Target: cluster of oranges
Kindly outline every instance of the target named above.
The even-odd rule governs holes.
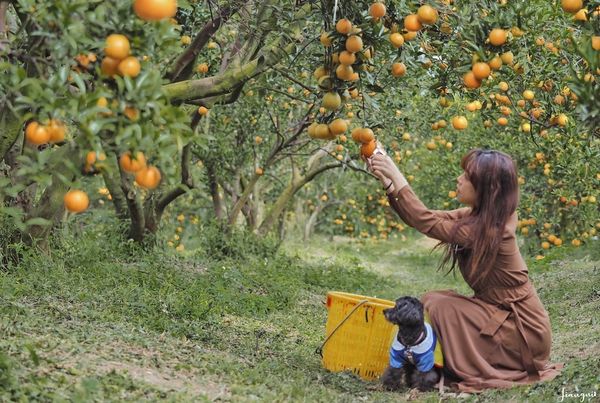
[[[147,165],[145,156],[143,152],[139,151],[132,156],[131,152],[127,152],[122,154],[119,159],[119,164],[122,170],[128,173],[135,174],[135,182],[141,187],[148,189],[155,189],[158,185],[160,183],[161,177],[160,171],[155,166]]]
[[[107,37],[104,50],[105,56],[102,60],[101,65],[101,70],[104,75],[111,77],[118,75],[134,78],[138,76],[141,70],[141,65],[136,57],[130,55],[130,44],[129,40],[125,35],[119,34],[112,34]]]
[[[360,148],[361,155],[367,158],[371,157],[377,146],[377,143],[375,139],[374,133],[371,129],[367,128],[359,128],[354,129],[351,134],[353,140],[356,142],[361,144],[361,150]]]
[[[64,123],[57,119],[51,119],[44,124],[40,124],[39,122],[33,121],[28,124],[25,129],[25,138],[28,143],[36,146],[51,143],[58,143],[65,140],[66,131],[66,127]]]
[[[358,98],[360,95],[353,82],[359,79],[358,69],[368,69],[367,63],[373,56],[373,47],[365,44],[362,37],[362,29],[346,18],[340,18],[335,25],[335,32],[323,32],[320,37],[320,42],[328,51],[330,63],[319,67],[312,73],[318,82],[319,87],[324,91],[320,111],[323,115],[328,111],[334,114],[341,107],[343,99],[341,93],[347,97]],[[436,9],[428,5],[422,5],[415,14],[408,15],[404,20],[404,29],[401,34],[396,24],[391,24],[389,39],[392,46],[397,49],[401,48],[405,42],[414,39],[424,25],[433,24],[438,20],[438,13]],[[343,119],[337,118],[330,123],[322,122],[314,122],[308,128],[308,134],[312,139],[333,140],[339,135],[343,135],[348,128],[349,122]],[[355,129],[352,133],[352,138],[361,145],[361,155],[370,157],[377,146],[372,129],[360,127]],[[386,18],[387,9],[383,2],[375,2],[369,6],[369,14],[372,20],[376,22]],[[395,77],[401,77],[405,75],[407,69],[405,64],[399,61],[393,63],[391,67],[391,75]],[[386,21],[386,25],[390,25],[390,21]],[[336,158],[341,159],[339,154]]]

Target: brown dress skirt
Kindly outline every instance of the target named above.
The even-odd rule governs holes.
[[[551,364],[549,360],[552,338],[549,318],[528,276],[528,270],[518,248],[515,235],[517,219],[516,212],[507,224],[498,256],[486,278],[476,282],[479,272],[468,272],[465,267],[459,267],[463,277],[474,291],[474,296],[464,296],[450,290],[428,292],[421,298],[442,346],[445,369],[454,379],[448,379],[447,384],[466,392],[476,392],[488,388],[506,388],[519,384],[526,384],[552,379],[559,374],[563,364]],[[450,244],[468,248],[472,241],[469,228],[464,226],[453,232],[454,222],[470,212],[469,208],[447,211],[428,210],[407,185],[389,195],[390,205],[406,223],[428,236]]]

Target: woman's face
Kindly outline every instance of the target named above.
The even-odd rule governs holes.
[[[464,172],[457,178],[457,200],[461,203],[468,205],[473,207],[476,200],[476,194],[473,186],[466,176]]]

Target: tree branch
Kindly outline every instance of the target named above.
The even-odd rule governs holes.
[[[189,143],[182,149],[181,166],[181,183],[176,187],[161,197],[156,206],[156,213],[159,217],[168,205],[178,197],[186,193],[194,187],[193,179],[190,171],[191,157],[191,143]]]
[[[193,67],[199,53],[209,40],[218,30],[235,12],[236,8],[232,6],[228,6],[221,9],[218,15],[213,19],[205,24],[201,31],[196,36],[191,44],[180,56],[175,63],[168,76],[171,82],[178,82],[189,78],[193,73]]]

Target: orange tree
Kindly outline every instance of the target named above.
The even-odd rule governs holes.
[[[413,21],[402,18],[418,11],[419,4],[388,2],[388,13],[378,22],[373,22],[364,9],[344,8],[349,21],[363,31],[362,40],[383,57],[374,63],[369,60],[352,64],[365,78],[365,87],[372,92],[364,92],[363,125],[385,128],[378,136],[393,148],[389,150],[411,178],[425,200],[442,208],[456,206],[452,193],[461,155],[473,147],[491,147],[506,151],[515,157],[521,169],[522,196],[520,230],[523,235],[541,238],[531,246],[539,250],[562,245],[561,233],[575,245],[596,234],[598,221],[597,198],[600,168],[598,157],[598,94],[599,54],[594,44],[598,33],[598,2],[587,2],[589,13],[577,11],[574,17],[555,2],[495,2],[436,4],[439,18],[434,26],[408,27]],[[342,225],[342,216],[349,217],[347,204],[331,214],[329,222],[341,232],[358,225]],[[383,24],[381,31],[389,35],[389,45],[368,36],[369,20],[371,25]],[[338,73],[335,52],[327,62]],[[341,49],[352,33],[341,35]],[[375,226],[371,228],[385,237],[386,232]],[[394,54],[388,53],[390,46],[400,49]],[[377,74],[384,67],[390,74]],[[402,63],[401,68],[394,70],[395,63]],[[337,88],[344,90],[343,82]],[[361,221],[370,220],[362,215]]]
[[[521,164],[526,233],[556,240],[561,233],[578,240],[594,234],[597,217],[598,159],[598,1],[578,2],[436,1],[426,5],[418,1],[358,2],[261,2],[183,3],[175,16],[171,1],[101,2],[47,2],[0,1],[3,57],[0,152],[3,163],[2,210],[29,236],[43,236],[63,215],[63,196],[69,187],[82,181],[81,173],[102,175],[118,216],[130,222],[130,236],[138,240],[156,231],[166,206],[195,187],[212,201],[214,214],[235,226],[241,211],[250,227],[265,233],[272,229],[299,190],[319,174],[334,168],[360,172],[359,153],[372,153],[375,136],[391,148],[387,150],[402,164],[427,202],[455,203],[448,196],[460,155],[473,146],[490,146],[511,152]],[[347,191],[361,188],[365,177],[335,174],[322,178]],[[201,160],[205,176],[193,178],[192,161]],[[363,146],[347,143],[351,137]],[[260,218],[259,203],[266,207]]]

